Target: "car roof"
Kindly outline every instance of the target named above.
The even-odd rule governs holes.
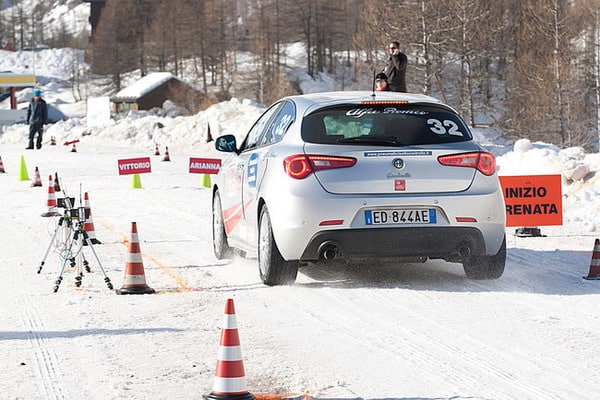
[[[298,107],[306,112],[310,112],[318,108],[342,104],[354,103],[359,104],[362,102],[375,101],[405,101],[409,103],[429,104],[442,105],[452,109],[439,100],[429,96],[420,94],[386,91],[388,92],[358,91],[336,91],[334,92],[323,92],[291,96],[286,98],[296,103]]]

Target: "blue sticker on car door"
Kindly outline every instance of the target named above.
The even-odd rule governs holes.
[[[258,163],[259,153],[252,153],[248,161],[247,170],[247,183],[249,188],[255,188],[257,183]]]

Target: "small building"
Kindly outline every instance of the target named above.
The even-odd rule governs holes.
[[[133,110],[149,110],[156,107],[161,108],[166,100],[170,100],[176,105],[186,109],[190,112],[195,112],[199,100],[202,96],[200,92],[190,85],[182,81],[170,73],[166,72],[148,74],[133,84],[123,89],[109,99],[113,105],[113,111],[118,112]]]
[[[10,110],[0,109],[0,125],[7,124],[11,124],[26,119],[26,110],[21,110],[17,109],[16,88],[23,88],[34,87],[36,84],[36,79],[35,75],[27,74],[20,74],[9,72],[0,72],[0,100],[4,100],[6,98],[10,98]]]
[[[20,74],[9,72],[0,72],[0,88],[8,88],[10,93],[9,94],[11,101],[11,109],[16,109],[16,103],[15,88],[34,87],[36,83],[36,79],[35,75],[29,74]]]

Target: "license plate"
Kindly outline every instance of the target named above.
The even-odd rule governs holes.
[[[415,209],[391,210],[365,210],[365,223],[368,225],[379,225],[402,224],[434,224],[437,222],[436,217],[436,209]]]

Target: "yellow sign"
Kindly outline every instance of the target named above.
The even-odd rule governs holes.
[[[4,74],[0,74],[0,87],[33,87],[36,83],[36,79],[35,75],[6,73]]]

